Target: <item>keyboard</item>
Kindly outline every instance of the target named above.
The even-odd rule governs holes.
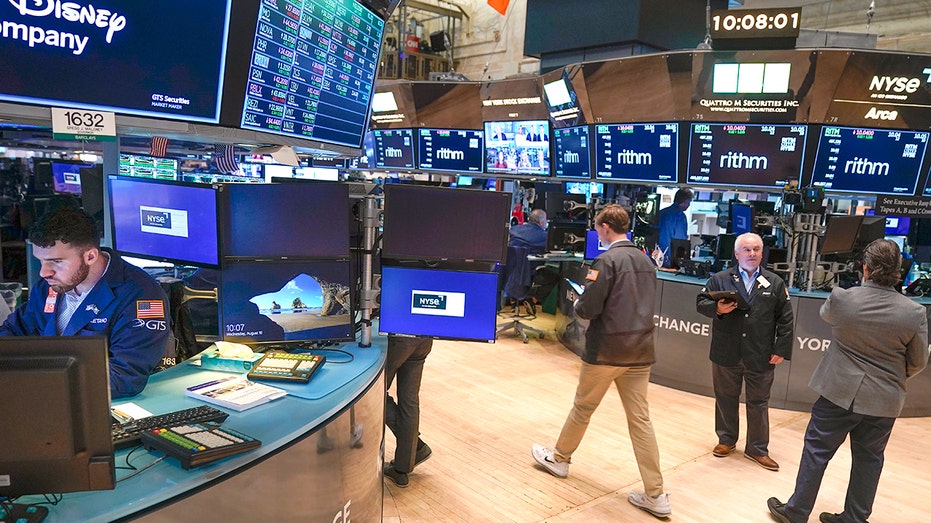
[[[21,523],[40,523],[45,519],[49,512],[48,508],[36,505],[32,505],[9,503],[0,503],[0,522]]]
[[[208,422],[182,425],[168,428],[159,428],[143,432],[140,439],[147,450],[155,449],[175,458],[185,470],[210,463],[217,460],[252,450],[261,446],[261,441],[234,430]]]
[[[230,414],[208,405],[200,406],[134,420],[125,423],[113,422],[111,428],[111,432],[114,450],[118,450],[138,445],[141,441],[141,433],[156,429],[211,421],[220,422],[224,421]]]
[[[253,367],[247,374],[248,378],[254,380],[264,380],[287,381],[302,383],[307,383],[311,377],[323,364],[326,360],[324,356],[305,353],[293,353],[272,351],[265,353],[262,359],[255,363]]]

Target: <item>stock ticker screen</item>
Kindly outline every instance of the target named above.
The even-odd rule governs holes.
[[[678,123],[650,123],[646,124],[595,125],[596,177],[602,179],[676,183],[678,176]]]
[[[384,22],[358,2],[351,0],[316,0],[296,4],[279,1],[263,1],[259,8],[240,127],[300,138],[312,139],[352,147],[359,147],[367,125],[371,98],[378,65],[378,58]]]
[[[726,185],[738,185],[771,188],[781,188],[791,180],[799,180],[803,161],[807,126],[795,125],[721,124],[693,123],[691,127],[687,181],[691,184]]]

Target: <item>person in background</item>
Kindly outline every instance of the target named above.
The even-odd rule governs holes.
[[[541,209],[534,209],[529,215],[526,222],[520,225],[513,226],[509,230],[509,246],[527,247],[531,254],[541,254],[546,251],[547,233],[546,229],[548,221],[546,212]]]
[[[745,387],[746,400],[747,436],[744,456],[762,467],[776,472],[780,466],[768,455],[769,429],[768,406],[776,365],[791,358],[793,339],[793,314],[787,287],[781,278],[761,266],[763,244],[760,235],[746,232],[735,239],[736,266],[713,275],[696,298],[697,312],[713,319],[710,354],[715,402],[715,429],[719,442],[713,449],[713,456],[724,457],[735,451],[739,430],[739,407],[741,388]],[[716,300],[708,294],[714,291],[736,291],[749,306],[749,310],[739,310],[737,300],[723,298]]]
[[[29,240],[33,247],[33,255],[41,262],[40,279],[30,291],[28,301],[12,313],[0,326],[0,336],[53,336],[96,335],[107,336],[109,344],[110,389],[112,398],[132,396],[142,391],[149,376],[167,353],[173,353],[167,298],[159,284],[144,271],[123,261],[115,252],[100,247],[100,239],[95,220],[79,209],[62,207],[38,218],[29,229]]]
[[[664,253],[665,257],[664,266],[669,266],[672,253],[668,252],[672,239],[688,239],[688,221],[686,217],[685,212],[689,207],[693,198],[693,192],[687,188],[681,188],[675,193],[673,203],[659,212],[658,222],[659,230],[659,238],[658,243],[660,250]]]
[[[825,512],[818,517],[822,523],[865,523],[871,512],[884,462],[884,451],[896,419],[902,411],[906,397],[906,381],[921,372],[926,366],[929,358],[927,314],[925,307],[897,292],[901,256],[898,246],[890,240],[878,239],[868,245],[863,254],[863,282],[861,286],[844,289],[836,287],[820,309],[820,316],[832,326],[832,341],[810,380],[810,385],[820,396],[813,405],[805,437],[794,493],[785,505],[773,497],[767,501],[771,514],[782,523],[806,522],[812,510],[828,463],[849,435],[852,458],[850,478],[843,512],[836,514]]]
[[[672,511],[668,496],[664,491],[658,448],[649,413],[647,394],[651,366],[655,363],[654,342],[654,317],[656,285],[656,269],[650,260],[626,236],[630,223],[626,210],[617,205],[607,205],[595,216],[595,226],[599,239],[610,248],[596,258],[588,272],[584,292],[575,302],[574,308],[578,317],[591,320],[587,332],[578,385],[573,405],[554,448],[533,444],[531,450],[534,460],[552,474],[562,478],[567,477],[571,456],[580,444],[592,416],[611,384],[615,384],[623,405],[635,456],[646,492],[629,492],[628,502],[660,518],[668,517]]]
[[[419,426],[420,418],[419,395],[425,360],[431,351],[433,342],[432,338],[414,337],[388,336],[386,366],[386,390],[390,388],[393,381],[397,376],[396,401],[386,391],[386,424],[395,436],[396,444],[394,459],[384,465],[383,474],[398,486],[403,488],[409,486],[409,475],[417,465],[427,460],[432,454],[432,449],[419,438]]]

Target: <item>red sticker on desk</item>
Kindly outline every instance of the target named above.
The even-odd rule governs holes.
[[[46,299],[44,309],[44,313],[54,313],[57,299],[57,292],[50,288],[49,287],[48,295]]]

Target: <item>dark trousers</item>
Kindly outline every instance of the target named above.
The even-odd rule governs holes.
[[[757,371],[746,368],[741,361],[737,366],[727,367],[712,363],[713,383],[715,398],[715,430],[720,444],[735,445],[739,435],[739,404],[742,385],[745,389],[747,428],[746,453],[756,456],[768,456],[769,430],[768,403],[774,378],[774,370]]]
[[[413,467],[419,432],[420,409],[419,404],[419,393],[425,360],[432,349],[433,340],[428,338],[408,338],[391,336],[388,340],[386,364],[386,391],[397,376],[397,402],[386,392],[386,424],[395,436],[397,443],[394,459],[394,469],[399,472],[409,473]]]
[[[851,443],[852,462],[844,508],[840,519],[846,523],[865,523],[871,512],[884,462],[884,452],[896,418],[868,416],[851,412],[836,405],[820,396],[813,406],[811,418],[806,431],[795,490],[785,507],[790,520],[801,522],[807,521],[816,500],[825,470],[829,462],[849,434]]]

